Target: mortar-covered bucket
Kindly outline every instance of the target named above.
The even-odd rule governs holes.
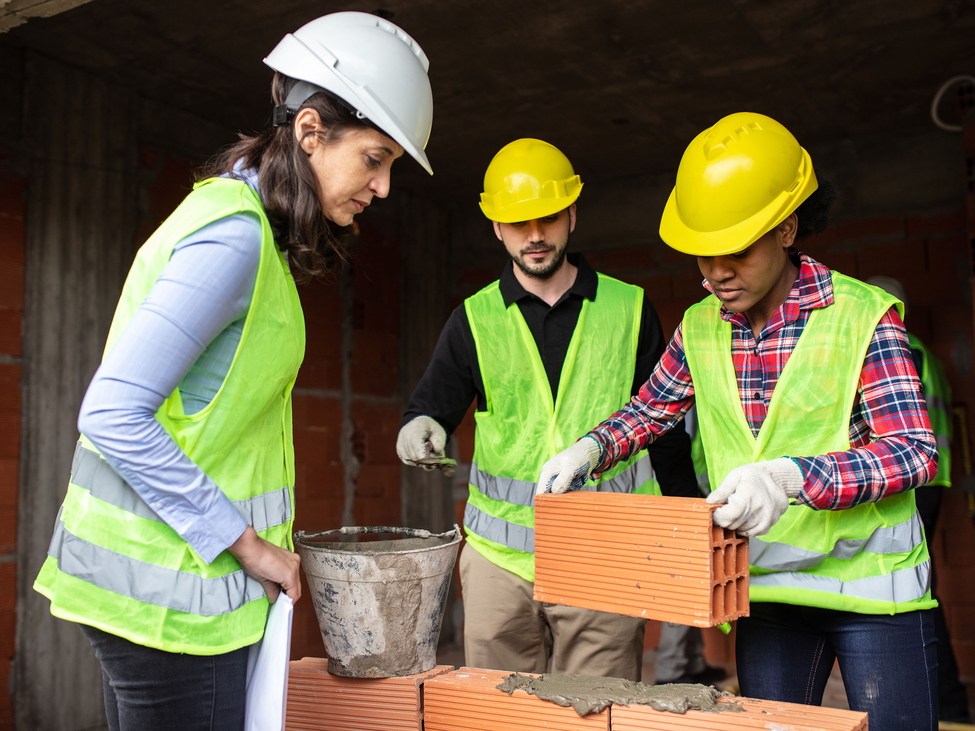
[[[336,675],[376,678],[411,675],[429,670],[436,666],[436,654],[448,590],[462,535],[456,524],[452,530],[438,535],[425,530],[389,527],[349,527],[312,534],[297,531],[294,542],[310,587],[312,598],[328,657],[328,671]],[[401,539],[360,542],[341,542],[341,537],[365,533],[402,534]]]

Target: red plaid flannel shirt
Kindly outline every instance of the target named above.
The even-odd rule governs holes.
[[[805,480],[798,501],[816,509],[842,509],[883,498],[929,482],[936,472],[937,449],[924,403],[921,384],[914,367],[904,325],[893,307],[879,322],[863,363],[850,423],[851,450],[797,459]],[[732,324],[731,352],[743,410],[755,436],[763,423],[774,388],[813,310],[833,303],[833,289],[829,269],[801,253],[799,274],[785,303],[774,314],[756,340],[744,315],[721,308],[721,317]],[[624,459],[678,424],[694,403],[694,389],[684,350],[682,331],[679,326],[662,358],[636,397],[625,407],[589,433],[602,447],[597,474]]]

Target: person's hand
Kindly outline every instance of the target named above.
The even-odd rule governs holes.
[[[553,457],[543,465],[536,489],[536,495],[548,492],[558,494],[581,488],[585,483],[600,460],[600,445],[594,438],[586,436]]]
[[[730,471],[718,488],[707,497],[707,503],[722,505],[713,512],[712,519],[715,524],[737,531],[739,535],[747,537],[762,535],[768,532],[786,511],[790,499],[798,496],[803,486],[804,478],[798,465],[791,459],[785,457],[741,466]]]
[[[398,435],[396,446],[397,455],[406,464],[412,466],[421,466],[428,471],[432,470],[436,467],[432,464],[418,465],[416,461],[430,457],[443,458],[447,438],[445,430],[437,421],[428,416],[417,416],[402,427]]]
[[[295,603],[300,598],[301,588],[299,571],[300,557],[288,549],[277,546],[258,536],[253,527],[249,526],[244,533],[228,549],[240,564],[244,572],[261,583],[267,595],[269,602],[273,604],[282,589]]]

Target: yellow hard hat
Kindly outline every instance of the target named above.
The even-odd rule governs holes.
[[[523,138],[507,144],[493,158],[486,171],[480,205],[482,211],[489,220],[505,223],[526,221],[550,216],[572,205],[577,199],[583,185],[567,157],[553,145],[537,139]]]
[[[681,252],[697,256],[718,256],[742,251],[786,219],[818,186],[810,156],[783,125],[762,114],[744,112],[726,116],[697,136],[687,148],[681,160],[674,189],[667,202],[660,223],[660,236],[667,245]]]

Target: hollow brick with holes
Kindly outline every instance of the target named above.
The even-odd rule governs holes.
[[[562,495],[539,495],[535,502],[535,568],[534,599],[540,601],[707,628],[748,615],[748,542],[731,531],[712,524],[713,507],[703,499],[581,491]]]
[[[286,731],[423,731],[423,709],[422,686],[430,679],[452,670],[453,666],[438,666],[427,672],[408,676],[376,679],[344,677],[327,673],[327,659],[307,658],[290,663],[285,727]]]

